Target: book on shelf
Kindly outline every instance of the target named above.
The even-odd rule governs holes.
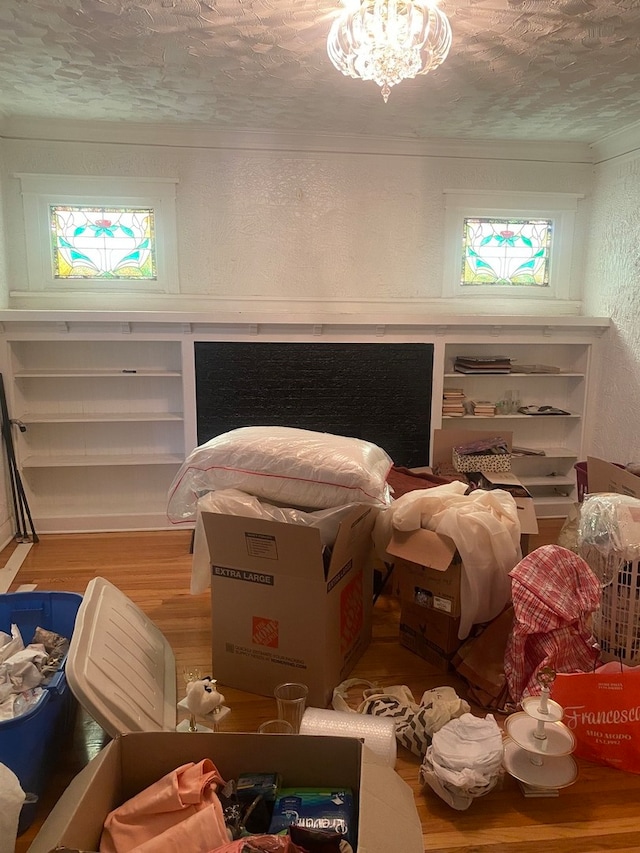
[[[454,372],[465,374],[507,374],[511,373],[511,366],[504,367],[502,366],[486,366],[482,367],[462,365],[456,362],[454,365]]]
[[[481,364],[499,362],[511,363],[511,359],[504,355],[484,355],[480,356],[466,355],[458,355],[455,357],[456,361],[471,363],[479,363]]]
[[[472,413],[477,416],[482,414],[491,416],[495,416],[496,408],[495,403],[488,401],[471,401],[470,406]]]
[[[454,361],[457,364],[473,367],[493,367],[491,366],[507,367],[511,367],[511,359],[505,356],[456,356]]]
[[[546,454],[544,450],[519,446],[512,446],[512,455],[519,456],[545,456]]]
[[[524,364],[512,363],[512,370],[516,372],[530,374],[557,374],[561,372],[561,370],[558,366],[539,364]]]

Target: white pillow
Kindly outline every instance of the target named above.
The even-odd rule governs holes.
[[[321,509],[355,503],[386,505],[390,503],[390,492],[386,479],[393,462],[386,452],[373,443],[355,438],[293,428],[260,426],[239,428],[216,437],[195,449],[184,462],[170,487],[167,512],[170,521],[195,521],[197,500],[208,492],[220,489],[237,489],[260,498],[276,502],[284,506]]]

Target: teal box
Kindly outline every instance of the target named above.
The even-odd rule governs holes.
[[[274,808],[269,833],[277,834],[284,831],[293,824],[309,829],[336,832],[343,836],[355,849],[354,813],[353,794],[350,789],[283,788],[279,793]]]

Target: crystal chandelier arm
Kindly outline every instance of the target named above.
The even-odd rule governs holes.
[[[346,8],[333,22],[327,40],[327,52],[332,64],[346,76],[375,82],[381,87],[383,98],[387,101],[391,87],[404,80],[436,69],[446,59],[453,40],[448,19],[432,0],[362,0],[357,8]]]

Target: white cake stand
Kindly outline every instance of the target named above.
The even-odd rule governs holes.
[[[556,796],[559,789],[573,784],[577,777],[577,765],[571,756],[576,744],[575,737],[569,728],[561,722],[564,712],[562,706],[549,698],[551,684],[555,678],[555,672],[549,668],[542,668],[537,677],[542,686],[541,695],[528,697],[521,702],[523,710],[508,717],[505,725],[507,736],[504,741],[504,765],[507,772],[519,781],[526,796]]]

